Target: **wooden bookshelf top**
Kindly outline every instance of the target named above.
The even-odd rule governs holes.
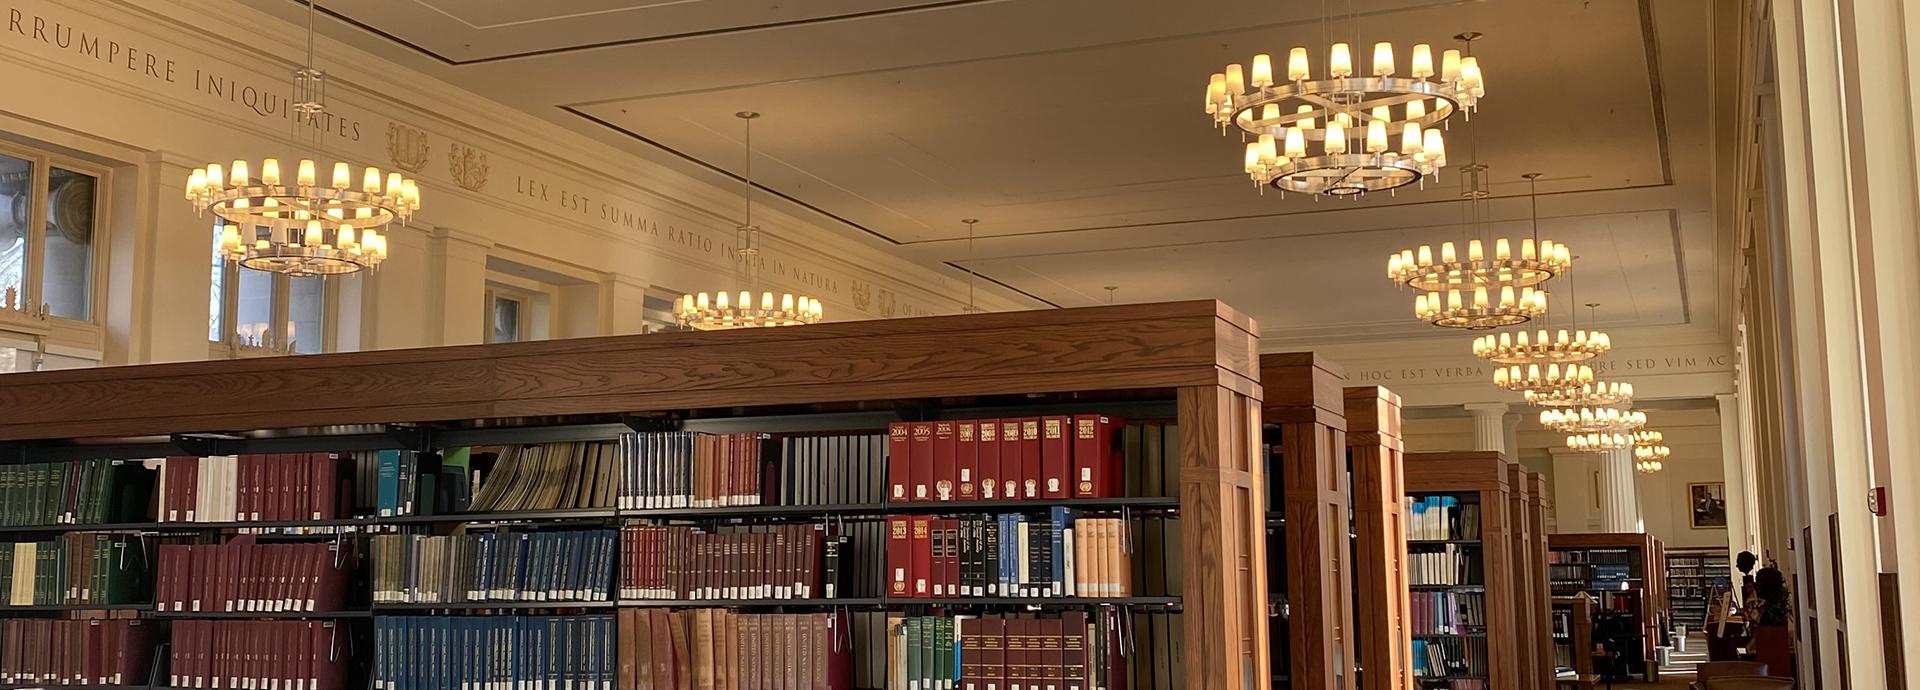
[[[1645,555],[1651,557],[1655,538],[1645,533],[1557,533],[1549,536],[1549,548],[1553,550],[1604,548],[1641,548]]]
[[[1311,351],[1290,353],[1269,353],[1260,356],[1261,381],[1266,384],[1263,408],[1267,422],[1316,421],[1345,430],[1343,390],[1345,379],[1345,368]]]
[[[375,423],[427,422],[955,397],[1220,386],[1260,399],[1257,326],[1251,318],[1213,300],[831,323],[801,327],[623,336],[9,374],[0,385],[0,440],[106,437]]]
[[[1409,492],[1511,491],[1508,467],[1513,464],[1499,451],[1449,451],[1438,452],[1406,453],[1404,463],[1405,484]]]

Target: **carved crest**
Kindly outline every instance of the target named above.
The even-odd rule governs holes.
[[[852,283],[851,296],[854,307],[863,312],[872,310],[872,285],[866,282],[857,280]]]
[[[487,182],[489,170],[487,154],[476,149],[453,142],[449,144],[448,158],[450,175],[459,186],[471,191],[482,191]]]
[[[895,316],[897,308],[896,301],[892,292],[883,288],[879,290],[879,309],[882,316],[888,318]]]
[[[423,131],[408,125],[389,121],[387,128],[387,149],[393,166],[411,173],[419,173],[429,161],[430,145],[427,134]]]

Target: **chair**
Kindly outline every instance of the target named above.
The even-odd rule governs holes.
[[[1793,690],[1795,686],[1795,679],[1788,677],[1764,676],[1723,676],[1710,679],[1706,683],[1706,690]]]
[[[1707,687],[1707,681],[1714,678],[1732,676],[1767,676],[1770,671],[1766,663],[1743,661],[1712,661],[1698,664],[1696,668],[1696,677],[1690,687],[1696,690],[1703,690]]]

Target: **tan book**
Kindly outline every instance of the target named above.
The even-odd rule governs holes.
[[[695,613],[689,611],[684,612],[673,612],[669,614],[673,619],[670,628],[673,646],[673,665],[675,672],[675,681],[674,690],[693,690],[695,686],[692,655],[692,638],[690,631]]]
[[[470,503],[471,511],[480,512],[496,510],[511,483],[518,466],[518,446],[508,446],[497,450],[498,454],[491,472],[484,479],[480,490]]]

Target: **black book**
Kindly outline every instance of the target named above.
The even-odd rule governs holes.
[[[1054,557],[1051,537],[1053,528],[1051,516],[1040,516],[1029,521],[1029,540],[1028,557],[1030,576],[1030,586],[1026,596],[1051,596],[1053,585],[1051,577],[1053,557]]]
[[[1001,592],[997,590],[1001,568],[999,546],[1002,538],[999,521],[991,516],[980,516],[980,525],[982,539],[983,573],[982,583],[984,594],[988,596],[1001,596]]]

